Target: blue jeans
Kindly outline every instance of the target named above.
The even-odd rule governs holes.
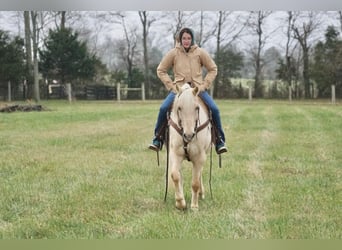
[[[212,113],[212,117],[214,124],[216,127],[218,131],[221,141],[225,142],[225,135],[223,130],[222,127],[219,110],[217,106],[212,98],[208,93],[207,91],[202,91],[199,95],[202,100],[207,104]],[[175,93],[171,91],[167,96],[161,105],[160,108],[154,132],[155,135],[157,135],[167,121],[167,113],[173,102],[176,95]]]

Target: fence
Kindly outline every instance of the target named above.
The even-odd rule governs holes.
[[[92,86],[87,86],[84,88],[85,98],[85,99],[90,100],[112,100],[116,97],[115,88],[111,86],[97,85],[99,86],[94,85]]]
[[[141,97],[142,101],[145,101],[145,86],[143,81],[141,84],[141,88],[130,88],[126,87],[122,88],[121,85],[120,81],[118,84],[117,82],[117,100],[120,101],[121,99],[121,92],[124,91],[141,91]]]
[[[48,99],[61,99],[68,98],[69,100],[73,97],[76,97],[76,99],[97,100],[112,100],[116,99],[121,102],[122,97],[127,95],[128,91],[137,91],[141,92],[141,99],[145,101],[145,92],[144,83],[141,84],[141,88],[136,88],[122,87],[123,84],[117,83],[116,88],[112,86],[98,85],[88,85],[79,89],[71,89],[70,83],[65,85],[67,86],[57,84],[52,86],[51,84],[49,87],[49,94]]]
[[[98,85],[90,85],[83,87],[79,89],[71,89],[71,85],[52,84],[46,85],[41,85],[41,91],[40,93],[42,98],[53,99],[64,99],[66,98],[70,101],[75,98],[77,99],[96,100],[114,100],[121,101],[122,97],[127,98],[129,91],[137,92],[141,92],[141,100],[145,102],[145,86],[143,81],[140,88],[131,88],[124,86],[123,88],[121,83],[117,83],[116,87],[112,86]],[[10,81],[5,84],[0,85],[0,101],[24,100],[27,99],[27,88],[26,84],[13,87]],[[336,105],[338,95],[336,95],[336,86],[331,84],[331,103]],[[252,82],[247,82],[248,98],[251,102],[253,98],[253,86]],[[293,100],[292,99],[292,88],[288,86],[289,90],[289,101]]]

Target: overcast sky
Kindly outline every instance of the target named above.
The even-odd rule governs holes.
[[[286,11],[274,11],[272,15],[268,18],[264,28],[270,32],[273,32],[268,40],[269,44],[267,44],[268,47],[273,46],[282,47],[286,38],[284,34],[286,26],[284,20],[287,14]],[[151,27],[150,36],[153,37],[153,46],[158,46],[161,50],[166,50],[173,46],[172,32],[165,30],[170,28],[171,23],[167,23],[157,22]],[[0,29],[10,31],[13,35],[17,35],[19,31],[23,37],[24,30],[22,20],[20,25],[18,25],[18,19],[15,17],[18,16],[18,12],[14,11],[0,11]],[[107,24],[99,26],[99,24],[93,21],[88,21],[88,23],[83,22],[79,25],[84,25],[99,33],[102,40],[107,36],[110,36],[118,38],[123,38],[122,26]],[[130,17],[127,21],[128,25],[136,26],[140,27],[141,26],[137,11],[127,11]],[[326,18],[326,24],[321,32],[322,35],[327,25],[333,25],[338,26],[340,25],[338,21],[336,12],[331,12],[331,15],[335,15],[335,18]],[[244,39],[248,41],[248,43],[254,39],[246,37]],[[240,46],[244,46],[244,40],[239,41]],[[162,13],[160,12],[152,12],[153,15]],[[81,16],[86,16],[88,12]],[[196,33],[196,27],[193,27]],[[207,12],[211,14],[215,12]],[[325,14],[329,12],[321,12]],[[93,10],[92,13],[96,13]],[[20,15],[22,15],[21,11]]]
[[[156,11],[165,10],[342,10],[342,0],[285,0],[280,1],[274,0],[191,0],[174,0],[170,1],[154,0],[126,0],[122,1],[106,0],[60,0],[56,1],[36,0],[1,0],[0,10],[158,10]]]

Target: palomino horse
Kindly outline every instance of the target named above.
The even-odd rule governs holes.
[[[184,84],[181,88],[177,87],[178,92],[175,98],[170,116],[169,123],[170,127],[169,132],[169,161],[171,178],[173,181],[175,188],[175,193],[176,207],[179,209],[186,209],[186,203],[183,191],[183,182],[181,172],[181,164],[186,159],[192,162],[192,188],[191,209],[198,209],[198,202],[199,198],[204,198],[204,189],[202,181],[202,170],[207,157],[207,154],[211,146],[211,124],[207,108],[199,97],[199,91],[198,87],[192,88],[187,84]]]

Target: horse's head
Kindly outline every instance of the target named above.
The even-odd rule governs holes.
[[[177,87],[177,95],[175,99],[173,111],[177,114],[178,122],[178,126],[181,127],[183,140],[188,143],[193,139],[196,134],[198,125],[199,117],[199,110],[200,106],[197,100],[197,97],[199,93],[199,87],[191,88],[187,83],[181,87]]]

